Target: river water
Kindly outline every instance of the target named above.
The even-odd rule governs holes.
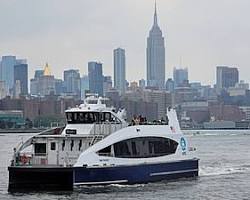
[[[250,131],[215,131],[205,132],[207,131],[188,135],[189,140],[197,149],[198,156],[200,159],[200,176],[196,179],[185,179],[169,182],[165,181],[161,182],[140,185],[124,186],[117,185],[93,187],[88,187],[77,189],[73,192],[39,193],[18,193],[10,194],[7,192],[8,182],[8,174],[7,167],[11,158],[13,148],[21,141],[26,139],[33,134],[0,134],[0,199],[10,199],[25,200],[29,199],[42,200],[87,199],[135,199],[139,200],[152,199],[188,199],[192,200],[199,199],[205,200],[216,199],[243,199],[247,200],[250,199]]]

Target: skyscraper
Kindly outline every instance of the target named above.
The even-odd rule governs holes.
[[[16,83],[19,79],[20,83],[20,93],[24,95],[27,95],[28,93],[28,65],[26,64],[18,64],[20,65],[15,65],[14,68],[14,83]]]
[[[219,89],[227,88],[231,87],[235,87],[235,84],[239,82],[239,73],[237,68],[233,68],[226,66],[217,66],[216,73],[216,87]]]
[[[71,69],[72,70],[68,70],[64,71],[64,84],[66,91],[64,92],[69,93],[79,96],[77,97],[80,97],[80,85],[81,83],[79,70],[75,70]]]
[[[89,90],[89,77],[87,75],[83,75],[81,79],[81,98],[82,100],[85,99],[86,94]]]
[[[114,86],[119,92],[119,94],[124,94],[126,89],[126,79],[125,62],[126,64],[125,57],[125,50],[120,48],[118,48],[114,50]]]
[[[157,18],[156,3],[155,5],[154,22],[152,27],[149,33],[149,37],[147,39],[147,86],[152,87],[157,87],[160,89],[164,89],[165,81],[165,52],[164,37],[162,36],[162,32],[159,26],[158,25]]]
[[[14,67],[16,64],[16,57],[14,56],[3,56],[2,58],[0,74],[0,80],[4,81],[6,86],[7,90],[8,91],[14,87]]]
[[[88,65],[88,69],[89,85],[89,89],[91,93],[95,93],[99,95],[99,96],[103,96],[103,78],[102,63],[93,62],[89,62]]]
[[[9,94],[13,95],[13,91],[15,86],[14,73],[14,66],[17,65],[25,64],[27,63],[26,59],[16,59],[16,56],[2,56],[2,60],[0,66],[0,80],[5,82],[6,89],[8,94]]]
[[[168,91],[172,93],[173,93],[175,88],[175,84],[173,80],[170,78],[166,81],[166,91]]]
[[[108,91],[112,89],[112,80],[111,76],[104,76],[103,79],[103,92],[105,97],[106,95],[106,94]]]
[[[188,69],[186,68],[181,68],[177,69],[175,66],[173,73],[173,75],[175,87],[180,87],[183,83],[184,85],[184,82],[188,80]]]
[[[55,86],[55,79],[53,75],[51,75],[51,73],[49,65],[46,62],[46,65],[42,74],[41,71],[36,71],[35,74],[35,78],[30,80],[30,91],[31,95],[46,96],[46,95],[55,94],[56,91]]]
[[[44,70],[35,70],[35,74],[34,78],[38,78],[44,75]]]

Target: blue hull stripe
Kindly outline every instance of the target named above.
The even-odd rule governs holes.
[[[122,184],[131,184],[152,182],[156,181],[180,178],[189,177],[193,177],[198,176],[198,159],[194,159],[192,160],[188,160],[173,162],[154,164],[146,164],[130,166],[98,167],[91,168],[91,167],[73,167],[74,179],[74,186],[81,185],[94,185],[115,184],[113,183]]]

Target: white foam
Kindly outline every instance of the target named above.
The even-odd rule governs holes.
[[[214,167],[208,166],[206,167],[200,167],[200,168],[199,172],[200,176],[212,176],[225,175],[237,173],[242,173],[248,171],[250,171],[250,168],[246,167],[235,167],[231,166],[225,167]]]
[[[122,188],[131,188],[144,187],[145,184],[141,184],[127,185],[116,184],[112,184],[110,185],[115,187]]]

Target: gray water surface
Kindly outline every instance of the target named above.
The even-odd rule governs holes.
[[[169,182],[165,181],[161,182],[139,185],[124,186],[118,185],[77,188],[74,192],[38,193],[18,193],[10,194],[7,192],[8,182],[8,173],[7,168],[11,159],[13,149],[20,141],[32,136],[32,134],[0,134],[0,199],[15,199],[22,200],[33,199],[41,200],[86,199],[135,199],[139,200],[150,199],[199,199],[243,199],[247,200],[250,199],[250,131],[229,131],[231,132],[223,131],[218,132],[214,131],[212,132],[203,132],[202,134],[188,135],[189,140],[193,146],[197,147],[198,156],[200,159],[200,176],[196,179],[183,179]]]

